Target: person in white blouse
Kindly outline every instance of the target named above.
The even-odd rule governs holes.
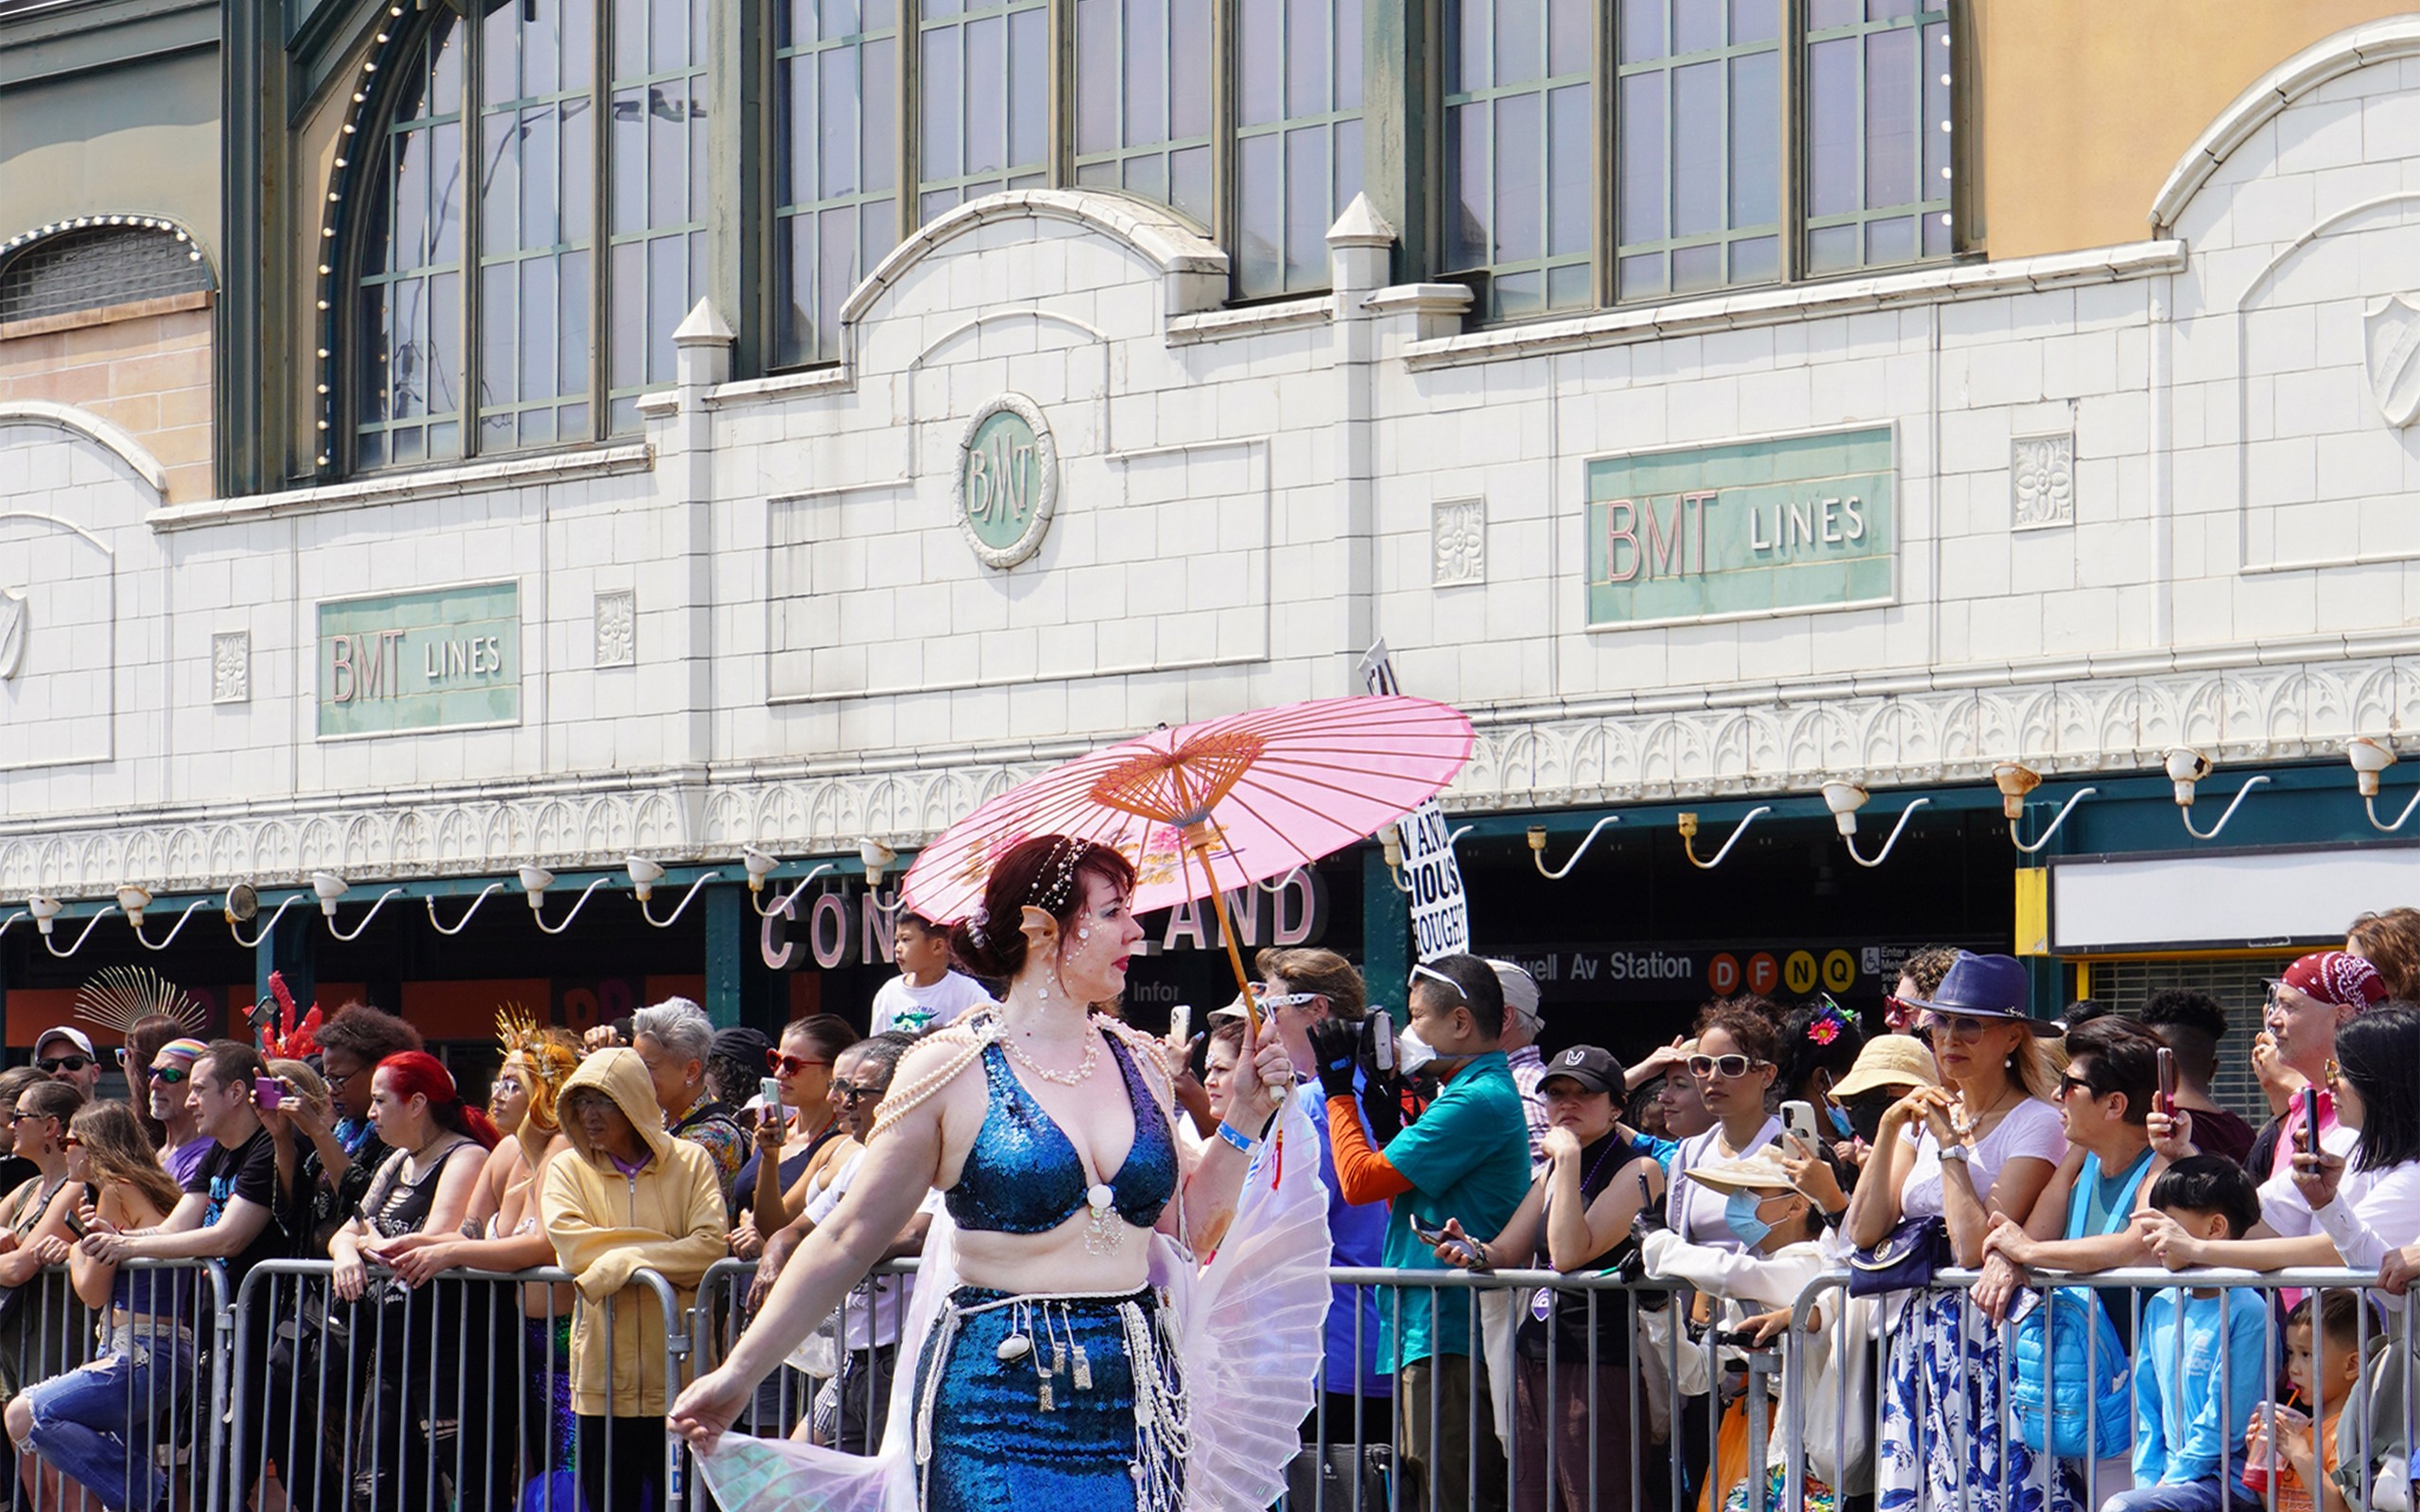
[[[2290,1172],[2261,1184],[2262,1223],[2239,1241],[2198,1240],[2174,1224],[2152,1216],[2142,1220],[2150,1246],[2170,1268],[2211,1265],[2260,1269],[2342,1265],[2365,1271],[2381,1268],[2390,1254],[2420,1229],[2420,1081],[2411,1069],[2420,1063],[2420,1009],[2386,1005],[2353,1019],[2338,1030],[2335,1058],[2323,1073],[2332,1091],[2338,1126],[2323,1135],[2318,1151],[2297,1147]],[[2190,1145],[2190,1114],[2184,1113],[2155,1124],[2152,1130],[2170,1150]]]
[[[2023,1221],[2066,1153],[2061,1115],[2048,1097],[2055,1079],[2027,1008],[2030,986],[2024,965],[2009,955],[1962,954],[1953,962],[1930,1000],[1917,1003],[1945,1086],[1917,1089],[1886,1111],[1842,1224],[1847,1241],[1861,1249],[1878,1245],[1909,1220],[1937,1220],[1945,1231],[1944,1263],[1971,1267],[1981,1263],[1985,1239],[1996,1215]],[[1920,1292],[1891,1327],[1877,1474],[1878,1503],[1885,1511],[1914,1504],[1953,1505],[1969,1512],[2037,1512],[2045,1503],[2043,1480],[2023,1442],[2002,1435],[2003,1337],[1963,1292]]]

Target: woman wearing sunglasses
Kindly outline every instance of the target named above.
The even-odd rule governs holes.
[[[2027,1010],[2029,985],[2024,966],[2012,956],[1961,954],[1922,1010],[1944,1086],[1915,1090],[1886,1111],[1842,1225],[1853,1246],[1876,1246],[1906,1220],[1938,1219],[1947,1232],[1946,1263],[1971,1267],[1981,1263],[1984,1241],[1996,1215],[2023,1223],[2066,1153],[2062,1116],[2048,1096],[2055,1081]],[[1876,1474],[1884,1503],[1916,1499],[1978,1512],[2034,1512],[2045,1504],[2043,1480],[2024,1444],[2000,1435],[2003,1337],[1963,1292],[1922,1293],[1891,1332]]]
[[[1728,1193],[1706,1189],[1685,1173],[1735,1161],[1780,1137],[1783,1125],[1770,1109],[1771,1095],[1780,1073],[1777,1011],[1762,998],[1744,996],[1709,1002],[1698,1016],[1696,1048],[1681,1065],[1713,1124],[1703,1131],[1682,1141],[1671,1161],[1666,1223],[1686,1243],[1733,1253],[1744,1247],[1726,1219]],[[1727,1423],[1719,1454],[1704,1394],[1682,1396],[1673,1412],[1674,1433],[1681,1437],[1688,1495],[1694,1498],[1710,1464],[1725,1464],[1734,1473],[1719,1474],[1712,1500],[1718,1505],[1746,1461],[1745,1418]],[[1712,1322],[1716,1304],[1712,1297],[1692,1297],[1686,1314],[1696,1329]]]
[[[852,1025],[838,1016],[826,1014],[793,1022],[784,1029],[780,1044],[765,1056],[766,1068],[778,1088],[780,1106],[761,1111],[753,1136],[754,1147],[735,1186],[732,1246],[737,1259],[758,1259],[768,1239],[798,1217],[811,1189],[835,1167],[846,1140],[842,1104],[835,1097],[834,1072],[843,1053],[858,1040]]]

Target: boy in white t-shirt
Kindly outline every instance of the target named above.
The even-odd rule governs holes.
[[[951,969],[948,931],[903,908],[894,928],[895,959],[902,974],[880,987],[873,1005],[871,1034],[878,1035],[895,1029],[917,1033],[947,1024],[963,1012],[992,1001],[987,991],[976,980]]]

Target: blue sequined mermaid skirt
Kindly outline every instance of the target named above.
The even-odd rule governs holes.
[[[952,1294],[919,1360],[916,1383],[918,1471],[926,1512],[999,1512],[1006,1507],[1048,1512],[1171,1512],[1182,1504],[1186,1424],[1181,1372],[1163,1329],[1163,1310],[1150,1290],[1119,1297],[1028,1297],[962,1286]]]

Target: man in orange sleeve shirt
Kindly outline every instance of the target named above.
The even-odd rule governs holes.
[[[1413,1228],[1434,1231],[1452,1219],[1474,1237],[1496,1235],[1527,1194],[1530,1177],[1527,1124],[1499,1040],[1506,1018],[1501,989],[1495,972],[1478,957],[1458,954],[1413,969],[1409,1026],[1397,1043],[1404,1072],[1430,1069],[1444,1082],[1422,1117],[1375,1151],[1363,1128],[1353,1083],[1358,1036],[1353,1024],[1315,1024],[1311,1036],[1324,1094],[1338,1184],[1347,1203],[1389,1203],[1382,1263],[1398,1269],[1447,1269]],[[1498,1512],[1506,1503],[1505,1470],[1483,1373],[1474,1369],[1471,1310],[1462,1296],[1409,1289],[1381,1302],[1381,1355],[1396,1375],[1406,1505],[1425,1505],[1432,1479],[1442,1503],[1458,1501],[1474,1485],[1478,1512]]]

